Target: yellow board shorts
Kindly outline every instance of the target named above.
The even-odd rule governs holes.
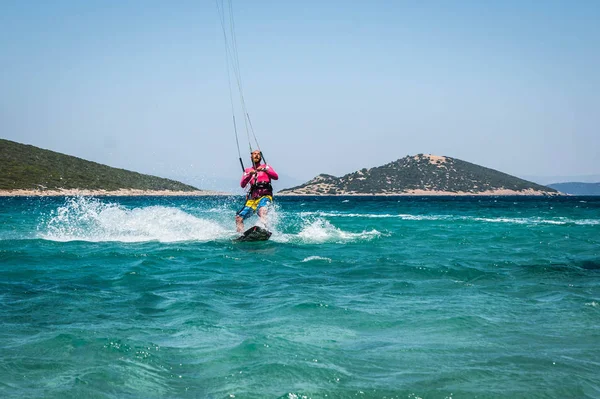
[[[241,210],[237,212],[237,215],[245,219],[250,216],[255,212],[262,207],[270,205],[273,201],[273,196],[267,195],[254,199],[248,199],[244,206]]]

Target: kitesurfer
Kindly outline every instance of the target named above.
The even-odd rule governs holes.
[[[244,220],[256,212],[264,225],[266,226],[266,218],[268,206],[273,202],[273,189],[271,184],[271,180],[278,180],[278,175],[272,167],[265,163],[261,165],[262,155],[260,150],[251,151],[251,158],[253,166],[245,169],[240,182],[241,187],[244,188],[250,183],[250,188],[246,198],[245,206],[236,214],[236,227],[238,232],[244,232]]]

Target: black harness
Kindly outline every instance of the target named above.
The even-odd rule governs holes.
[[[263,195],[268,195],[272,196],[273,194],[273,188],[270,182],[258,182],[253,184],[252,184],[250,189],[249,196],[253,198],[253,194],[255,191],[260,189],[265,190]]]

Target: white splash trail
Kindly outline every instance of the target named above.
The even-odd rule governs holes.
[[[78,197],[68,200],[66,204],[58,208],[45,223],[38,228],[41,238],[57,241],[71,241],[75,240],[99,242],[106,241],[134,242],[155,241],[165,242],[188,241],[206,241],[222,239],[231,237],[233,231],[214,221],[197,217],[177,208],[161,206],[153,206],[130,209],[116,203],[107,203],[91,198]]]

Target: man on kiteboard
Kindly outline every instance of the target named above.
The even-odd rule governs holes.
[[[261,219],[262,223],[266,225],[266,219],[267,209],[273,200],[273,189],[271,184],[271,180],[278,180],[278,175],[269,164],[260,164],[262,158],[262,154],[260,150],[256,150],[251,153],[251,158],[253,166],[245,169],[241,179],[240,185],[243,188],[250,184],[250,189],[247,195],[245,205],[236,215],[236,227],[238,232],[244,232],[244,220],[256,212]]]

